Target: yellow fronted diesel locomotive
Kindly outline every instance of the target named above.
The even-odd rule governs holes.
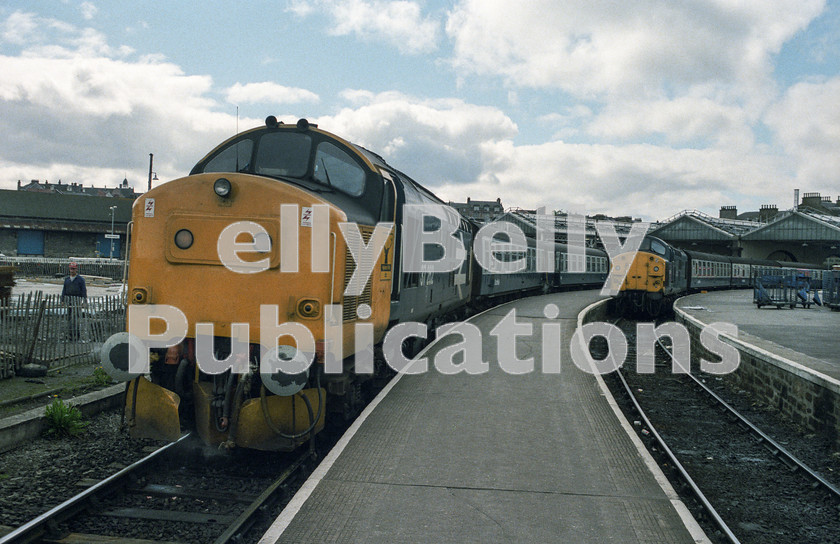
[[[612,270],[617,273],[626,273],[623,281],[617,288],[619,294],[615,299],[616,311],[619,315],[642,314],[657,316],[667,309],[675,297],[686,291],[685,263],[687,258],[684,252],[669,245],[656,237],[646,236],[642,242],[637,252],[622,253],[614,257],[611,263]]]
[[[795,269],[816,281],[822,278],[822,271],[819,265],[756,259],[719,255],[678,249],[653,236],[646,236],[636,253],[630,252],[619,254],[611,261],[612,270],[618,273],[627,272],[620,285],[611,285],[612,289],[619,291],[614,300],[616,314],[626,316],[656,317],[671,310],[674,300],[678,297],[693,291],[746,288],[752,287],[756,275]]]
[[[186,321],[183,339],[151,349],[147,378],[129,371],[130,335],[109,340],[103,348],[103,365],[127,383],[126,416],[133,436],[175,440],[184,426],[192,426],[206,443],[274,451],[290,451],[323,428],[328,411],[351,414],[360,410],[364,384],[376,375],[370,368],[355,373],[353,356],[381,341],[392,316],[392,268],[397,252],[394,230],[388,231],[375,262],[364,263],[371,272],[359,295],[344,294],[357,266],[342,229],[354,223],[363,243],[369,242],[377,224],[393,225],[398,219],[398,200],[406,201],[398,175],[377,156],[302,120],[286,125],[269,116],[264,126],[237,135],[215,148],[194,167],[189,176],[160,185],[138,199],[133,210],[128,281],[128,332],[142,331],[155,340],[177,326],[178,319],[166,321],[165,315],[183,315]],[[305,373],[290,375],[260,373],[260,363],[275,347],[278,361],[297,357],[298,342],[284,333],[299,332],[307,328],[315,344],[314,363]],[[199,350],[211,350],[214,361],[245,371],[211,373],[196,362]],[[331,355],[343,365],[343,373],[325,373],[323,366]],[[364,330],[369,342],[359,349],[355,329]],[[341,305],[341,315],[324,316],[334,305]],[[443,303],[433,311],[447,311]],[[424,194],[420,199],[439,202]]]

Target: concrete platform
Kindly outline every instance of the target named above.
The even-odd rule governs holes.
[[[366,410],[317,469],[264,536],[260,543],[363,542],[551,542],[682,543],[708,541],[653,462],[602,386],[603,382],[575,367],[568,348],[581,311],[599,298],[597,291],[555,294],[525,299],[485,312],[469,320],[483,332],[482,357],[490,366],[486,373],[445,375],[434,369],[433,358],[461,340],[458,335],[446,336],[419,355],[429,358],[429,371],[418,375],[399,374]],[[533,334],[516,338],[516,357],[534,357],[535,371],[516,376],[500,369],[498,342],[489,332],[515,307],[518,322],[533,325]],[[542,346],[547,342],[560,346],[561,372],[553,374],[542,373]],[[560,325],[560,334],[542,335],[542,325],[551,322]],[[545,318],[545,305],[554,303],[560,310],[556,319]]]
[[[678,300],[675,307],[704,323],[721,322],[733,323],[738,326],[740,340],[781,356],[834,379],[840,380],[840,313],[814,305],[807,309],[800,307],[795,309],[768,307],[757,308],[753,302],[753,290],[717,291],[691,295]]]

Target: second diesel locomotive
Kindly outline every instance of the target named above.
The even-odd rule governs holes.
[[[404,215],[411,205],[445,206],[434,194],[375,154],[300,119],[297,124],[284,124],[269,116],[264,126],[243,132],[222,143],[197,163],[188,176],[160,185],[136,200],[131,224],[128,323],[129,331],[154,340],[147,372],[131,372],[130,356],[149,347],[135,344],[130,334],[112,337],[103,348],[103,364],[115,376],[127,381],[126,411],[132,436],[175,440],[184,427],[193,427],[207,444],[275,451],[290,451],[322,429],[328,417],[350,418],[361,409],[367,385],[388,369],[379,355],[386,332],[397,323],[418,322],[433,330],[445,320],[460,318],[469,306],[519,294],[579,286],[600,287],[609,272],[606,252],[590,248],[577,255],[585,272],[569,273],[564,246],[555,247],[555,271],[537,274],[535,245],[492,252],[499,261],[521,263],[520,273],[491,274],[477,266],[472,250],[478,227],[449,209],[451,233],[464,249],[453,269],[408,271],[404,266],[409,260],[432,261],[440,257],[435,247],[407,239],[413,219]],[[315,361],[302,372],[265,371],[262,360],[293,361],[301,355]],[[414,233],[440,228],[440,218],[423,216]],[[202,356],[215,362],[211,370],[196,363]],[[411,338],[400,342],[400,350],[411,351]]]
[[[678,249],[653,236],[645,236],[637,252],[623,253],[615,256],[611,265],[617,272],[627,272],[615,298],[615,311],[620,315],[639,315],[647,317],[656,317],[669,310],[676,298],[692,291],[719,289],[732,289],[752,287],[754,279],[757,275],[777,272],[781,270],[799,270],[804,275],[816,282],[822,281],[822,270],[816,265],[781,261],[761,260],[725,256]]]

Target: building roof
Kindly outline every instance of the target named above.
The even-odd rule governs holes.
[[[68,194],[84,196],[101,196],[131,198],[137,198],[140,194],[135,192],[129,185],[128,181],[125,177],[121,184],[116,187],[97,187],[93,186],[87,187],[80,183],[62,183],[60,179],[57,183],[50,183],[48,180],[42,183],[38,180],[32,180],[28,183],[24,185],[18,180],[18,190],[32,192],[51,192],[63,194]]]
[[[633,222],[609,221],[596,220],[586,217],[585,237],[590,246],[600,246],[601,242],[596,230],[596,223],[612,223],[620,239],[626,239],[632,227]],[[519,224],[527,236],[536,236],[536,213],[532,211],[520,210],[511,210],[499,219],[499,221],[510,221]],[[567,243],[568,227],[568,214],[554,214],[554,225],[555,241],[562,243]]]
[[[791,211],[781,213],[770,222],[765,224],[742,236],[743,240],[805,241],[840,241],[840,217],[815,213],[808,211]]]
[[[114,213],[115,230],[125,231],[125,224],[131,220],[131,210],[135,200],[130,198],[68,195],[49,193],[9,190],[0,190],[0,227],[13,228],[17,225],[42,226],[50,224],[75,225],[111,224],[111,206],[116,206]]]
[[[684,218],[688,218],[694,220],[690,222],[683,220],[682,225],[704,225],[716,233],[712,239],[730,239],[751,231],[760,226],[761,223],[739,219],[726,219],[714,217],[697,210],[684,210],[660,223],[650,234],[663,233],[666,228]]]

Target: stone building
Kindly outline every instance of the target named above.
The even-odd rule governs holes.
[[[137,198],[140,193],[135,193],[134,189],[129,186],[128,180],[125,178],[118,187],[87,187],[80,183],[64,183],[60,180],[56,183],[51,183],[45,180],[43,183],[36,179],[31,180],[28,184],[24,184],[18,179],[17,188],[20,191],[63,194],[70,195],[103,196],[108,197]]]
[[[488,223],[500,218],[505,214],[500,198],[495,201],[490,201],[472,200],[468,197],[466,203],[461,203],[449,202],[448,205],[456,210],[463,216],[470,218],[479,223]]]

